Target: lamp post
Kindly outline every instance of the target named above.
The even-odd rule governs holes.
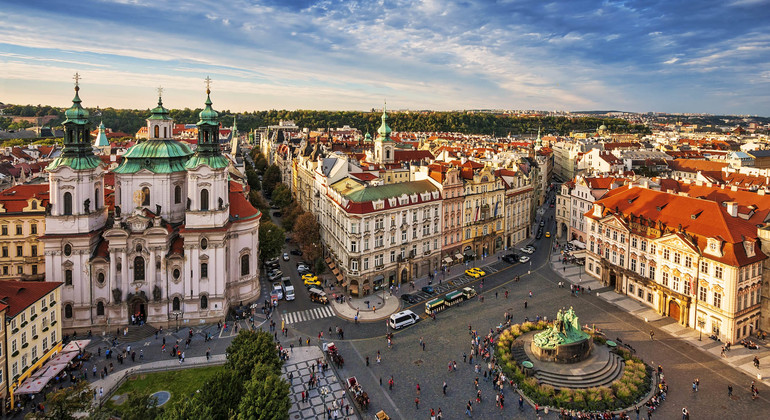
[[[702,329],[703,329],[705,325],[705,321],[701,319],[700,319],[696,322],[698,322],[699,330],[699,341],[701,341],[702,337]]]

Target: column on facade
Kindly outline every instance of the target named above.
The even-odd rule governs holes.
[[[155,252],[155,247],[149,248],[150,257],[149,260],[149,266],[145,273],[145,281],[148,286],[148,297],[151,301],[152,295],[153,287],[156,281],[156,275]]]
[[[108,303],[112,303],[113,300],[111,290],[115,288],[118,281],[116,277],[117,274],[116,269],[116,265],[117,263],[116,258],[109,258],[109,274],[107,283],[109,288],[110,293],[108,293]]]
[[[217,245],[215,250],[216,268],[217,272],[215,274],[224,280],[220,284],[225,284],[227,280],[226,281],[228,271],[225,266],[226,262],[226,258],[225,253],[226,249],[224,245]],[[219,297],[223,297],[223,291],[217,290],[217,286],[221,282],[214,281],[212,286],[210,286],[212,289],[208,291],[213,294],[213,296]]]

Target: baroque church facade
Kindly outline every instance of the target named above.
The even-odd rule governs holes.
[[[90,143],[88,111],[82,108],[77,82],[73,105],[66,112],[64,147],[60,156],[48,166],[51,200],[47,210],[45,235],[41,239],[45,247],[46,281],[62,281],[61,300],[63,329],[70,330],[120,326],[141,320],[156,326],[182,324],[189,326],[223,320],[230,307],[256,299],[260,291],[258,276],[258,233],[261,214],[247,201],[243,185],[229,179],[230,161],[220,153],[218,113],[213,110],[208,87],[204,111],[199,114],[197,147],[194,153],[187,144],[172,139],[173,121],[160,98],[147,121],[149,138],[134,145],[123,156],[122,162],[109,173]]]

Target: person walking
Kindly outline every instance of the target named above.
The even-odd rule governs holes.
[[[468,417],[472,417],[472,410],[473,412],[472,405],[472,401],[471,403],[470,399],[466,405],[466,414]]]
[[[420,403],[419,397],[416,397],[414,401],[415,403],[416,410],[420,409],[419,408],[419,401]]]
[[[682,420],[689,420],[689,412],[686,407],[683,407],[682,410]]]
[[[524,304],[524,305],[525,310],[528,306],[528,303],[525,299]]]
[[[417,383],[416,386],[416,393],[418,397],[420,394],[421,389],[419,383]]]
[[[394,384],[393,376],[392,375],[388,382],[390,392],[391,391],[392,391]]]
[[[442,387],[442,391],[444,396],[446,396],[447,386],[446,380],[445,382],[444,380]]]
[[[728,397],[731,397],[732,395],[733,390],[732,385],[728,385]]]
[[[649,333],[651,341],[655,340],[654,339],[654,331],[652,330],[650,330],[650,333]]]

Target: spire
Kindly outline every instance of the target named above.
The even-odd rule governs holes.
[[[110,144],[106,135],[106,129],[102,120],[98,128],[98,132],[97,137],[94,143],[94,147],[99,148],[108,147]]]
[[[75,81],[75,95],[72,101],[72,106],[65,111],[64,132],[64,147],[60,156],[53,160],[46,169],[50,171],[55,170],[61,166],[68,166],[75,170],[88,170],[96,168],[101,165],[101,162],[93,153],[90,137],[88,111],[81,106],[81,100],[79,97],[79,81],[81,77],[77,72],[73,78]]]
[[[387,122],[388,116],[386,112],[386,101],[383,107],[383,112],[381,118],[382,123],[378,130],[379,139],[383,141],[390,141],[390,134],[392,131],[390,127],[388,126]]]
[[[171,120],[169,110],[163,107],[162,98],[163,88],[159,86],[157,89],[158,93],[158,102],[157,107],[151,110],[152,115],[148,118],[151,120]]]
[[[541,129],[539,126],[538,130],[538,134],[535,143],[535,148],[538,150],[542,148]]]
[[[196,151],[194,155],[186,164],[186,168],[190,169],[194,169],[201,165],[206,165],[213,169],[219,169],[228,167],[228,160],[220,154],[218,113],[212,107],[212,102],[210,98],[210,87],[212,80],[207,76],[205,80],[207,98],[205,102],[205,107],[199,114],[200,121],[196,124],[198,128],[198,143]]]

